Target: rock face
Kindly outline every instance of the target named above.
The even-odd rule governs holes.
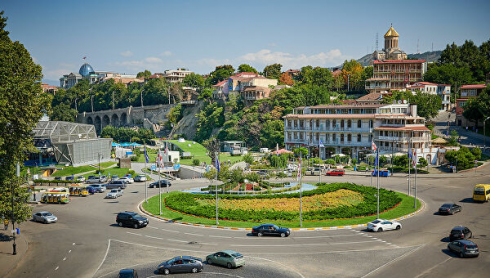
[[[187,106],[184,110],[184,115],[182,119],[175,125],[168,137],[171,138],[175,134],[182,134],[189,140],[193,140],[195,136],[197,129],[198,118],[196,116],[203,108],[203,102],[199,102],[194,106]]]

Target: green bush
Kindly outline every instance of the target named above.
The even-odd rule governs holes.
[[[200,160],[198,159],[193,159],[192,162],[194,166],[198,166],[200,164]]]

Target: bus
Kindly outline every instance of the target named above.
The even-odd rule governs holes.
[[[490,184],[477,184],[476,186],[475,184],[473,195],[473,200],[477,202],[488,202],[490,199]]]
[[[69,194],[65,192],[53,192],[49,191],[42,194],[41,201],[43,203],[54,203],[65,204],[69,203]]]
[[[88,191],[87,186],[83,185],[70,185],[69,188],[69,194],[72,196],[81,196],[85,197],[88,196],[89,192]]]

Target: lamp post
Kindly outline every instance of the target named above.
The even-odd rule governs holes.
[[[145,89],[143,89],[140,94],[141,103],[141,107],[143,107],[143,99],[142,94],[144,90]]]
[[[351,73],[349,73],[347,74],[348,78],[348,93],[350,90],[350,77]]]
[[[91,108],[92,114],[94,112],[93,101],[94,96],[92,94],[91,99]]]
[[[490,120],[490,117],[488,117],[483,121],[484,129],[484,135],[483,133],[484,137],[484,153],[486,150],[486,127],[485,123],[489,118]]]
[[[102,157],[100,153],[98,153],[99,167],[99,179],[100,181],[100,176],[101,172],[100,174],[101,169],[100,165],[101,161],[101,156],[103,160],[103,155]]]

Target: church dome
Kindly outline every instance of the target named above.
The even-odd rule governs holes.
[[[399,35],[392,26],[390,28],[384,36],[385,38],[388,37],[399,37]]]
[[[79,72],[79,74],[83,76],[84,77],[89,75],[89,74],[94,72],[94,70],[90,64],[86,63],[85,63],[80,67]]]

